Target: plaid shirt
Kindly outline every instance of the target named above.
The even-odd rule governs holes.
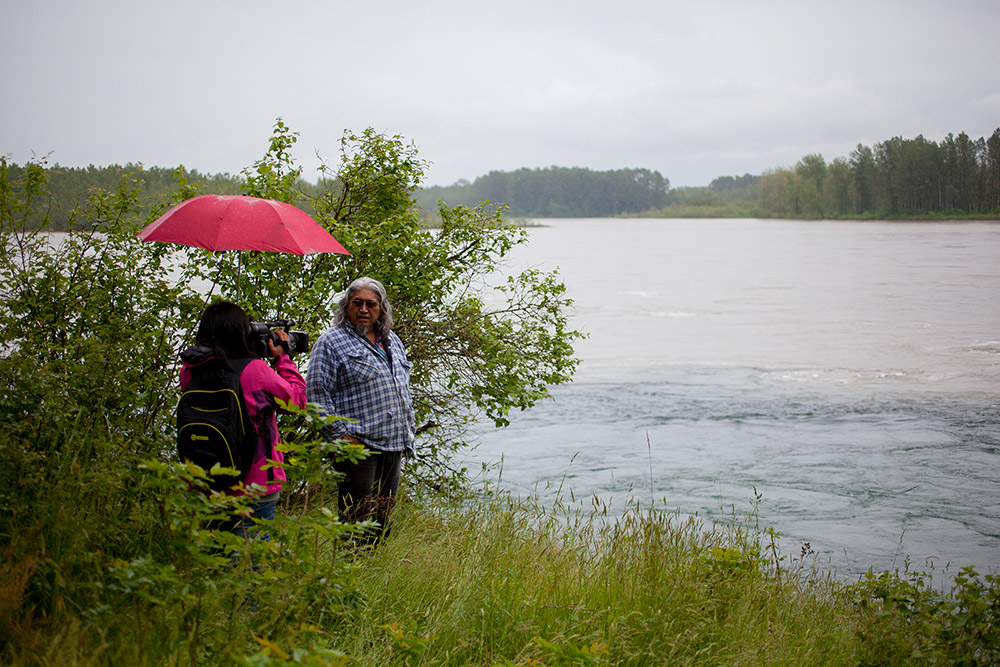
[[[345,326],[331,328],[322,334],[313,346],[306,376],[308,402],[318,405],[323,414],[345,417],[352,421],[337,420],[324,429],[324,435],[331,440],[350,435],[373,448],[383,451],[401,451],[411,455],[415,454],[414,433],[414,415],[409,385],[411,363],[407,360],[403,344],[395,333],[389,333],[390,360],[386,358],[364,337]]]

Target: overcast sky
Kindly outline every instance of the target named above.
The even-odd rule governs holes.
[[[0,111],[0,152],[19,164],[50,153],[49,164],[80,166],[135,162],[168,168],[179,164],[204,172],[237,174],[264,154],[276,117],[301,135],[295,151],[308,180],[316,181],[317,154],[336,164],[342,131],[369,128],[411,139],[430,165],[425,185],[440,185],[519,167],[576,166],[601,170],[631,167],[659,170],[675,186],[707,185],[713,178],[793,166],[804,154],[821,153],[828,161],[896,135],[940,141],[948,132],[988,137],[1000,123],[1000,0],[729,1],[541,0],[354,0],[4,0],[0,44],[4,93]]]

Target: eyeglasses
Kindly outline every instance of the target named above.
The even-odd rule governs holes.
[[[351,301],[351,303],[354,307],[359,309],[365,306],[368,310],[372,310],[379,306],[378,302],[374,300],[367,300],[356,298]]]

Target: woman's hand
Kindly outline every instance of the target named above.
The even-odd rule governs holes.
[[[267,343],[270,356],[274,357],[280,354],[286,354],[287,350],[286,347],[274,344],[274,335],[282,342],[287,343],[290,338],[288,333],[280,329],[275,329],[272,333],[272,337],[269,338]]]

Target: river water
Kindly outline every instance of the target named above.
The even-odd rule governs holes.
[[[807,542],[823,568],[850,579],[866,571],[909,567],[944,574],[973,563],[980,572],[1000,570],[1000,224],[972,222],[931,223],[729,220],[558,219],[540,221],[508,268],[558,269],[574,301],[571,324],[589,336],[575,346],[582,363],[573,383],[552,389],[552,399],[515,415],[508,429],[481,428],[479,446],[466,454],[466,465],[519,496],[601,501],[621,508],[628,500],[712,522],[747,515],[757,492],[759,521],[780,531],[782,553],[796,557]]]

